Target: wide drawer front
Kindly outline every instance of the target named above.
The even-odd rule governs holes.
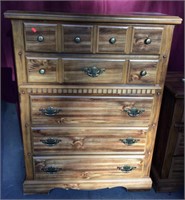
[[[54,52],[77,53],[111,53],[128,54],[132,53],[143,54],[159,54],[161,46],[164,26],[151,26],[153,25],[145,26],[128,25],[122,26],[117,25],[115,26],[110,25],[94,24],[78,24],[42,23],[30,23],[26,22],[24,25],[24,31],[25,43],[26,51],[41,52]]]
[[[94,56],[90,57],[84,56],[83,58],[75,57],[70,55],[69,57],[64,56],[60,57],[56,55],[52,57],[49,54],[44,56],[35,56],[31,55],[26,57],[27,76],[28,82],[32,82],[39,83],[41,82],[46,83],[75,83],[108,83],[113,84],[117,83],[128,84],[157,84],[157,76],[159,63],[159,59],[147,59],[147,57],[140,59],[129,59],[128,57],[120,58],[111,57],[107,58],[102,56],[102,58]]]
[[[135,97],[115,97],[83,96],[45,96],[31,95],[31,114],[32,124],[58,125],[65,126],[112,126],[116,127],[131,126],[148,126],[152,112],[153,97],[141,97],[143,98]]]
[[[144,173],[143,167],[144,161],[143,163],[144,156],[107,156],[94,156],[64,156],[56,157],[58,156],[52,157],[34,157],[35,179],[52,179],[73,180],[71,179],[80,180],[86,179],[90,180],[97,179],[95,180],[110,179],[133,178],[143,177]]]
[[[107,154],[142,154],[145,152],[146,138],[147,129],[136,129],[114,128],[108,127],[110,128],[102,127],[104,128],[98,127],[100,128],[91,127],[87,128],[83,127],[72,127],[74,128],[66,127],[36,127],[32,127],[33,143],[33,147],[34,155],[40,155],[47,154],[47,155],[55,153],[56,154],[87,154],[91,153],[96,154],[102,153]]]

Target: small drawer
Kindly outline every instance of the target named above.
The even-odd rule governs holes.
[[[59,68],[59,62],[58,58],[48,58],[30,57],[26,57],[27,72],[28,82],[49,82],[49,83],[54,82],[58,82]]]
[[[157,70],[158,60],[130,60],[129,64],[128,75],[127,83],[130,84],[156,84],[156,78]]]
[[[57,50],[57,24],[53,24],[37,23],[24,23],[25,44],[25,47],[26,51],[41,52],[56,52]]]
[[[126,70],[125,61],[126,60],[106,59],[102,59],[96,58],[92,59],[90,58],[86,59],[76,58],[64,58],[63,60],[64,76],[64,82],[67,83],[123,83],[124,75],[124,70]]]
[[[150,117],[152,113],[153,97],[112,97],[108,96],[104,97],[100,96],[43,96],[31,95],[31,112],[32,124],[45,124],[50,125],[73,126],[81,126],[79,127],[88,126],[86,127],[92,126],[97,127],[104,126],[111,127],[111,126],[115,127],[120,126],[118,127],[128,126],[126,127],[141,126],[148,126],[150,121]]]
[[[108,154],[140,154],[144,154],[145,150],[147,129],[137,129],[139,130],[134,129],[118,128],[108,127],[110,128],[102,127],[97,128],[95,127],[61,127],[63,128],[55,127],[32,127],[33,143],[33,147],[34,155],[50,155],[54,153],[57,154],[101,154],[99,153]]]
[[[133,53],[137,53],[154,54],[159,54],[160,52],[162,37],[163,29],[165,28],[161,27],[134,27],[133,30],[133,43],[131,49],[132,49],[131,52]]]
[[[63,31],[62,43],[64,51],[65,52],[73,52],[78,53],[82,52],[83,53],[92,53],[93,45],[93,26],[91,25],[69,25],[65,24],[67,25],[62,25],[62,33]]]
[[[95,155],[88,156],[82,155],[83,156],[76,155],[74,156],[50,156],[34,157],[35,179],[45,179],[71,180],[105,180],[127,178],[140,178],[144,176],[143,163],[144,155],[132,156],[124,156],[120,155],[120,156],[105,155],[101,156]]]
[[[128,27],[126,26],[98,26],[97,41],[97,52],[100,53],[125,53],[126,49],[127,33]]]

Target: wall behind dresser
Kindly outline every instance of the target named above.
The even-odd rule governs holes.
[[[126,0],[119,1],[103,0],[101,1],[55,1],[38,1],[40,2],[32,1],[13,1],[1,2],[1,24],[2,28],[1,35],[1,63],[2,99],[11,102],[17,102],[17,92],[16,86],[13,49],[13,45],[11,32],[11,27],[10,20],[4,19],[3,14],[6,10],[15,10],[44,11],[63,12],[78,13],[101,14],[122,14],[128,12],[157,12],[175,16],[176,15],[184,19],[184,2],[182,1],[133,1],[124,1]],[[183,19],[183,23],[175,27],[174,35],[169,63],[168,71],[184,71],[184,21]]]

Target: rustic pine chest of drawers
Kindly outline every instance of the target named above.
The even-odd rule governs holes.
[[[151,189],[152,182],[149,176],[153,151],[166,71],[168,62],[174,26],[181,23],[181,18],[173,16],[147,15],[108,16],[86,15],[77,15],[57,13],[22,12],[16,11],[7,11],[4,16],[11,19],[12,25],[17,76],[20,101],[21,119],[26,171],[26,179],[24,183],[24,193],[44,193],[54,188],[77,189],[96,189],[120,186],[130,189]]]

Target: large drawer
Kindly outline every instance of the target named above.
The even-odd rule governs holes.
[[[86,179],[91,180],[119,179],[124,178],[140,178],[144,176],[144,161],[143,163],[144,156],[113,156],[109,155],[105,156],[98,156],[93,155],[89,156],[81,156],[66,156],[34,157],[34,161],[35,179],[48,179],[77,180],[82,180]]]
[[[53,125],[70,126],[112,126],[116,127],[131,126],[148,126],[150,121],[150,116],[152,115],[153,97],[117,97],[89,96],[47,96],[31,95],[31,116],[32,124],[36,125],[37,124]]]
[[[101,153],[108,154],[144,154],[145,151],[146,141],[147,128],[134,129],[132,128],[128,129],[124,128],[100,127],[99,128],[93,127],[60,127],[32,127],[33,149],[34,155],[40,155],[47,154],[45,155],[58,154],[97,154]]]

